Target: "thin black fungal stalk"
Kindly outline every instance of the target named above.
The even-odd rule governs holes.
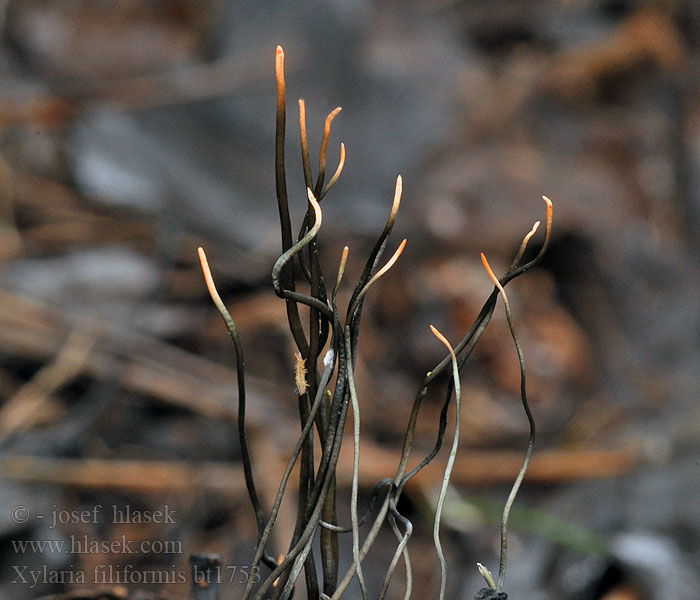
[[[370,497],[366,511],[358,520],[359,525],[362,526],[367,520],[373,509],[379,494],[384,488],[391,487],[393,482],[392,479],[387,477],[382,479],[376,484]],[[352,533],[352,525],[344,527],[321,520],[318,524],[323,528],[338,533]]]
[[[388,511],[391,494],[388,494],[361,549],[354,553],[354,560],[331,599],[336,600],[340,597],[347,587],[359,566],[374,542]],[[407,239],[404,239],[387,263],[372,276],[360,289],[356,288],[356,295],[351,301],[348,311],[348,323],[354,323],[354,319],[362,305],[362,300],[372,285],[380,278],[395,264],[405,247]],[[400,197],[400,183],[398,183],[390,219],[385,230],[391,229]],[[354,367],[353,355],[351,350],[346,358],[348,371]],[[385,241],[384,232],[375,246],[378,256]],[[351,334],[352,326],[346,325],[346,343],[352,344]],[[356,455],[355,460],[359,457]]]
[[[300,483],[297,521],[290,548],[294,545],[306,523],[305,518],[313,503],[309,497],[314,489],[313,431],[311,432],[302,451],[302,467],[300,471]],[[315,396],[317,381],[317,359],[327,339],[330,319],[326,313],[321,320],[317,308],[309,307],[309,348],[305,359],[309,369],[309,397]],[[314,236],[308,244],[308,266],[304,264],[303,253],[298,254],[300,265],[310,284],[310,296],[326,303],[326,292],[320,265],[318,242]],[[321,559],[325,591],[332,591],[337,580],[338,547],[337,536],[329,531],[321,531]],[[323,187],[326,163],[326,155],[332,120],[340,111],[339,106],[329,114],[325,122],[319,154],[319,172],[314,190],[319,202],[341,173],[344,163],[344,145],[341,144],[341,157],[333,179],[326,188]],[[305,181],[308,189],[313,188],[306,127],[305,102],[299,99],[299,119],[300,141]],[[307,558],[305,573],[308,597],[318,598],[318,585],[313,553],[306,552]],[[330,521],[335,520],[336,508],[335,477],[332,473],[332,479],[322,514]],[[328,433],[328,415],[325,403],[317,416],[317,426],[320,440],[324,446]],[[313,213],[309,206],[301,227],[299,239],[310,225]],[[306,408],[307,398],[299,397],[300,419],[303,423],[308,412]],[[293,584],[299,569],[295,566],[290,573]]]
[[[373,248],[351,297],[348,312],[346,318],[346,323],[352,317],[352,345],[353,353],[355,353],[359,332],[362,308],[361,302],[356,305],[351,313],[350,307],[355,306],[355,301],[379,263],[387,242],[389,236],[392,230],[400,204],[402,193],[402,176],[398,175],[396,180],[394,197],[389,215],[385,226]]]
[[[443,477],[435,512],[433,534],[435,546],[441,570],[441,578],[439,600],[444,600],[446,588],[446,565],[439,534],[442,512],[456,455],[458,449],[460,430],[461,390],[457,360],[453,349],[448,341],[434,326],[430,325],[431,331],[448,349],[450,355],[452,366],[456,408],[455,417],[455,428],[452,445]]]
[[[414,399],[413,405],[409,417],[409,421],[404,438],[400,461],[394,479],[399,494],[408,479],[413,476],[430,462],[437,452],[432,453],[406,476],[406,469],[412,447],[418,415],[422,402],[430,385],[451,361],[449,354],[439,362],[426,376]],[[496,287],[482,307],[481,311],[468,331],[454,349],[456,355],[460,356],[459,367],[462,368],[484,329],[488,324],[492,316],[499,291]],[[546,206],[545,233],[543,244],[536,257],[524,265],[511,267],[501,278],[499,282],[503,288],[513,279],[523,274],[538,264],[548,249],[551,237],[553,207],[549,197],[543,196]],[[466,348],[465,354],[461,356],[462,351]]]
[[[316,189],[314,195],[319,204],[328,187],[322,189],[322,181],[325,176],[325,158],[332,120],[342,108],[335,108],[328,116],[325,123],[319,156],[319,172],[316,185],[312,184],[312,178],[306,124],[306,116],[304,99],[299,99],[299,120],[300,142],[304,175],[307,189]],[[311,398],[315,394],[316,376],[316,361],[327,339],[330,320],[327,315],[319,322],[319,316],[317,310],[311,306],[309,314],[309,352],[305,357],[307,364],[314,367],[311,371],[310,388]],[[327,296],[320,265],[318,245],[316,238],[312,238],[308,246],[308,265],[303,261],[303,253],[297,253],[300,266],[310,285],[310,296],[325,303]],[[310,205],[301,226],[298,237],[299,242],[307,231],[312,217],[314,213]],[[330,185],[334,184],[341,172],[344,164],[344,146],[341,142],[341,152],[340,161],[333,180]],[[318,431],[323,439],[326,432]]]
[[[275,58],[276,100],[275,164],[276,193],[279,213],[282,242],[282,250],[287,251],[293,245],[291,222],[289,211],[286,181],[285,156],[284,152],[286,120],[286,106],[284,68],[284,52],[281,46],[277,46]],[[308,355],[308,343],[301,322],[297,305],[292,295],[295,291],[294,268],[286,267],[281,275],[283,288],[289,291],[290,295],[285,296],[288,322],[297,347],[303,355]]]
[[[353,563],[336,594],[348,584],[352,576],[351,571],[357,574],[363,598],[366,598],[366,589],[361,568],[361,562],[369,546],[361,552],[359,546],[359,536],[357,514],[357,495],[359,471],[359,406],[356,395],[353,376],[354,364],[352,349],[351,325],[347,324],[345,330],[345,349],[347,357],[346,371],[354,416],[356,420],[353,433],[354,443],[353,473],[351,499],[351,514],[353,537]],[[354,316],[361,305],[362,300],[372,285],[382,277],[395,263],[405,248],[406,240],[404,239],[387,263],[372,276],[357,294],[355,298],[351,303],[348,312],[348,318],[351,323]],[[392,210],[392,222],[396,212]],[[394,203],[398,206],[398,201]]]
[[[367,600],[367,591],[359,555],[359,526],[357,510],[359,479],[360,431],[360,410],[355,387],[351,346],[351,335],[349,324],[345,329],[345,351],[349,359],[346,365],[348,384],[350,393],[353,418],[353,462],[351,492],[351,503],[352,545],[353,559],[363,600]]]
[[[314,542],[314,536],[310,536],[307,541],[302,550],[295,560],[291,569],[289,577],[286,583],[278,596],[280,600],[289,600],[294,592],[295,585],[302,568],[308,569],[306,568],[308,558],[311,554],[311,550]],[[318,589],[316,589],[311,592],[306,591],[310,597],[315,591],[315,596],[318,596]]]
[[[410,558],[407,548],[407,543],[413,532],[413,526],[410,520],[400,514],[396,507],[396,500],[393,496],[389,501],[390,523],[391,527],[399,543],[395,551],[390,564],[387,570],[378,596],[378,600],[383,600],[385,597],[394,572],[398,563],[399,558],[403,556],[406,572],[406,589],[404,595],[404,600],[409,600],[412,590],[412,570]],[[397,520],[404,525],[404,533],[402,534],[397,524]]]
[[[316,195],[320,196],[323,190],[323,186],[325,178],[327,149],[332,121],[342,109],[341,107],[337,107],[328,115],[325,121],[322,140],[319,153],[319,169],[317,177],[316,185],[314,189]]]
[[[402,253],[405,247],[407,241],[405,238],[400,244],[397,249],[389,260],[380,270],[376,272],[360,291],[350,305],[348,313],[353,318],[359,309],[362,299],[368,291],[370,287],[390,269]]]
[[[337,181],[343,169],[345,161],[345,147],[343,143],[340,144],[340,156],[338,165],[331,179],[324,188],[323,184],[325,178],[326,156],[332,122],[336,115],[341,111],[343,107],[337,107],[326,117],[319,155],[319,171],[315,186],[312,181],[305,112],[305,103],[303,99],[299,99],[299,119],[300,141],[303,168],[306,187],[312,189],[316,198],[320,202]],[[307,212],[301,226],[299,238],[306,232],[311,214]]]
[[[542,196],[547,205],[545,238],[541,249],[535,259],[521,267],[517,267],[529,241],[540,225],[540,221],[536,222],[531,230],[524,238],[508,272],[501,278],[500,283],[504,286],[512,279],[522,274],[537,264],[547,250],[551,234],[552,214],[552,204],[548,197]],[[470,356],[492,316],[499,288],[495,288],[483,307],[475,321],[456,349],[456,353],[460,354],[459,369],[463,367]],[[445,401],[441,410],[438,435],[435,446],[427,456],[403,478],[399,487],[399,494],[406,481],[432,461],[439,451],[442,443],[442,438],[445,430],[447,413],[452,392],[452,381],[450,380],[448,387]],[[423,388],[419,393],[418,398],[427,391],[427,387],[447,363],[449,356],[428,373]]]
[[[310,496],[308,517],[306,526],[296,544],[287,554],[262,584],[255,595],[255,600],[261,600],[265,594],[279,577],[285,573],[296,558],[302,551],[309,537],[313,535],[319,523],[322,509],[330,488],[333,482],[342,440],[342,433],[346,420],[348,407],[346,382],[344,378],[345,372],[344,346],[336,341],[332,346],[336,349],[338,364],[338,372],[331,410],[331,417],[329,430],[335,433],[327,437],[318,471],[319,475],[314,482],[314,488]],[[251,580],[247,587],[244,599],[248,597],[252,584]],[[337,325],[337,319],[333,322]]]
[[[290,548],[294,545],[297,536],[303,529],[309,501],[309,494],[313,488],[314,476],[314,452],[313,431],[311,431],[302,452],[302,468],[300,472],[299,502],[295,534],[291,541]],[[315,395],[317,382],[317,359],[321,351],[321,346],[326,343],[320,339],[323,334],[321,322],[325,323],[331,321],[328,317],[321,321],[317,310],[311,306],[309,313],[309,351],[305,361],[309,367],[309,390],[311,395]],[[308,245],[308,260],[310,267],[310,296],[325,301],[326,294],[322,279],[318,245],[318,241],[314,235]],[[318,598],[319,590],[314,555],[307,552],[304,572],[306,581],[307,595],[311,598]],[[308,397],[299,397],[300,419],[303,424],[308,411]],[[308,223],[311,216],[311,206],[307,210],[305,219]],[[322,427],[322,421],[319,414],[318,426]],[[315,223],[317,215],[313,215]],[[325,432],[319,431],[320,436]],[[293,580],[296,578],[291,574]]]
[[[300,142],[305,183],[307,188],[312,189],[313,185],[310,163],[309,149],[308,144],[305,113],[305,103],[303,99],[298,99],[299,115]]]
[[[251,565],[251,569],[257,568],[265,550],[265,546],[275,524],[289,477],[301,451],[304,440],[313,426],[315,415],[324,399],[324,390],[333,373],[334,367],[334,362],[331,358],[326,365],[317,394],[312,405],[309,416],[293,450],[284,472],[269,516],[260,539]],[[252,588],[253,582],[251,578],[245,591],[244,598],[248,597]],[[276,561],[273,568],[278,568]]]
[[[360,563],[364,558],[373,544],[376,538],[389,510],[392,495],[388,494],[383,503],[376,518],[371,527],[360,550],[359,555]],[[355,562],[353,561],[330,600],[338,600],[342,595],[346,589],[355,573]]]
[[[529,423],[530,431],[528,444],[523,462],[504,506],[501,524],[501,546],[499,564],[499,571],[497,589],[502,591],[504,582],[507,558],[507,524],[510,511],[527,469],[534,447],[536,432],[535,423],[528,402],[526,392],[526,375],[523,351],[518,339],[509,302],[505,291],[490,267],[485,255],[481,252],[481,260],[489,276],[501,293],[507,320],[512,338],[517,351],[520,373],[520,383],[521,401]],[[527,244],[530,234],[524,240],[523,245]],[[531,233],[537,228],[536,224]]]
[[[323,456],[319,470],[324,472],[322,477],[317,478],[316,483],[321,482],[317,497],[314,494],[313,511],[309,516],[305,529],[293,549],[288,552],[286,556],[263,583],[258,590],[255,596],[255,600],[261,600],[266,593],[280,575],[284,573],[302,551],[310,536],[314,534],[320,520],[321,511],[331,483],[334,480],[332,476],[336,467],[342,441],[342,435],[338,435],[338,431],[342,432],[347,415],[348,403],[344,402],[338,415],[336,433],[335,438],[329,436],[328,440],[333,442],[325,467]],[[252,586],[252,577],[248,585]]]
[[[323,589],[326,594],[332,594],[337,584],[339,551],[338,532],[325,528],[320,531],[320,547],[323,576]],[[338,322],[338,311],[336,301],[337,294],[343,278],[349,250],[348,246],[345,246],[342,252],[335,283],[331,297],[331,304],[335,317],[332,325],[335,333],[333,343],[341,328]],[[336,498],[336,483],[334,479],[331,483],[328,495],[325,502],[322,514],[321,523],[326,522],[331,525],[337,521]],[[324,446],[329,435],[330,412],[332,400],[329,396],[329,401],[324,403],[320,413],[322,426],[319,430],[319,436]]]
[[[238,395],[239,399],[237,420],[239,440],[245,480],[248,493],[255,514],[259,540],[265,527],[266,517],[256,491],[252,469],[252,463],[248,447],[245,425],[246,402],[245,383],[245,364],[242,346],[238,330],[233,319],[222,301],[214,282],[204,249],[199,246],[198,254],[206,285],[211,298],[223,320],[234,345],[237,371]],[[275,561],[271,556],[264,554],[260,556],[268,566],[274,565]]]
[[[302,250],[317,235],[322,223],[322,215],[320,207],[311,190],[307,189],[308,200],[314,210],[316,220],[313,226],[301,240],[295,244],[280,256],[273,266],[272,273],[272,281],[274,289],[278,296],[287,299],[291,299],[299,303],[305,304],[312,308],[316,309],[326,317],[332,320],[334,316],[332,310],[328,305],[317,298],[291,290],[284,288],[281,279],[281,273],[286,264],[292,259],[294,255]]]

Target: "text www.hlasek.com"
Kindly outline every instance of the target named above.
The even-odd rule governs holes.
[[[182,540],[142,540],[138,542],[129,539],[124,535],[114,540],[99,540],[91,539],[86,535],[78,536],[72,534],[68,540],[12,540],[14,554],[24,554],[28,553],[37,554],[115,554],[183,554]]]

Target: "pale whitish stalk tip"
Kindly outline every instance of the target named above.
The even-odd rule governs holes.
[[[511,266],[511,269],[515,268],[519,262],[523,255],[531,238],[535,234],[540,224],[539,220],[534,223],[534,224],[530,231],[525,235],[522,241],[519,249],[515,257]]]
[[[283,91],[285,86],[284,81],[284,52],[281,46],[277,46],[276,50],[275,63],[275,76],[279,94]]]
[[[399,246],[393,255],[385,265],[375,273],[375,274],[367,283],[360,292],[351,306],[349,310],[349,314],[353,315],[357,307],[359,302],[373,284],[389,270],[398,259],[405,247],[407,241],[405,238]]]
[[[390,215],[390,220],[394,219],[398,211],[400,204],[402,193],[402,176],[398,174],[396,181],[395,188],[395,192]]]
[[[404,238],[395,252],[389,260],[372,278],[364,288],[366,290],[371,285],[375,282],[387,272],[395,263],[398,259],[402,253],[408,240]]]
[[[314,224],[320,228],[322,221],[322,215],[321,211],[320,206],[313,193],[311,189],[307,187],[307,193],[308,199],[312,206],[314,210],[316,220]]]
[[[482,564],[477,561],[477,567],[479,572],[486,582],[488,586],[492,589],[496,589],[497,586],[489,569]]]
[[[440,540],[439,532],[442,512],[459,442],[461,397],[458,367],[454,350],[449,342],[434,326],[430,325],[431,332],[446,346],[449,351],[452,364],[456,407],[455,418],[455,429],[451,449],[443,476],[443,480],[436,505],[433,529],[433,537],[441,571],[439,600],[443,600],[445,596],[447,574],[446,565]]]
[[[551,200],[546,196],[542,196],[543,200],[547,203],[546,214],[546,219],[547,231],[551,227],[553,204]]]
[[[527,246],[529,241],[539,228],[541,222],[538,219],[533,225],[530,231],[524,236],[521,247],[522,249],[520,254],[522,254]]]
[[[395,263],[398,259],[402,253],[408,240],[404,238],[395,252],[385,265],[377,272],[367,284],[361,293],[364,294],[369,287],[373,284],[389,270]]]
[[[338,179],[343,169],[345,161],[345,148],[344,143],[341,142],[340,147],[340,156],[338,165],[335,172],[329,181],[324,188],[322,192],[321,197],[325,196],[326,193],[331,189]]]
[[[343,277],[347,259],[349,251],[349,247],[345,246],[342,253],[339,266],[334,290],[334,294],[336,293],[340,286]]]

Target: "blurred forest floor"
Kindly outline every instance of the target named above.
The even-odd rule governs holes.
[[[351,246],[347,272],[357,273],[389,210],[394,179],[402,172],[405,192],[393,243],[407,236],[407,252],[373,292],[365,310],[356,377],[364,414],[361,484],[366,496],[380,478],[393,475],[410,405],[419,383],[444,353],[427,330],[432,322],[453,341],[465,333],[492,288],[478,258],[483,250],[498,273],[508,265],[524,234],[544,214],[543,193],[554,200],[554,239],[542,265],[508,287],[528,366],[530,396],[540,434],[535,455],[513,518],[508,587],[512,598],[597,600],[697,598],[700,470],[700,275],[700,4],[691,0],[430,1],[278,2],[6,0],[0,4],[0,439],[1,538],[0,598],[187,597],[189,584],[145,585],[138,581],[17,583],[15,566],[85,574],[107,565],[174,572],[184,569],[189,552],[219,552],[229,566],[250,562],[256,527],[245,492],[235,431],[236,379],[231,343],[205,289],[195,247],[206,247],[217,285],[242,334],[248,370],[250,440],[264,503],[269,506],[296,432],[293,352],[283,305],[270,288],[270,269],[280,250],[274,190],[274,46],[282,43],[287,55],[289,173],[296,228],[305,209],[296,128],[296,97],[305,97],[312,153],[326,113],[341,104],[331,137],[329,164],[335,166],[340,140],[348,146],[345,172],[325,203],[320,241],[328,272],[334,272],[343,245]],[[528,427],[520,406],[517,359],[500,305],[463,378],[462,444],[444,517],[450,551],[450,598],[471,598],[480,585],[474,562],[496,563],[498,514],[525,447]],[[431,540],[431,506],[442,475],[439,464],[410,483],[403,508],[418,526],[409,547],[416,557],[415,597],[435,595],[439,572]],[[72,539],[84,535],[96,540],[181,540],[184,552],[55,554],[13,551],[12,540]],[[53,529],[34,515],[98,506],[176,509],[175,524],[68,523]],[[418,425],[416,457],[433,446],[441,402],[440,395],[428,398]],[[351,453],[340,458],[339,485],[344,499],[352,468]],[[285,505],[281,529],[292,530],[295,514]],[[31,519],[19,523],[10,508],[26,506]],[[222,588],[222,599],[241,596],[236,583]],[[369,571],[370,584],[383,575],[381,559]]]

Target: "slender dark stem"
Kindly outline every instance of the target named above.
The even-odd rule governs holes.
[[[336,115],[342,110],[340,106],[329,113],[325,121],[323,135],[319,153],[319,169],[316,184],[314,188],[314,192],[317,197],[321,197],[325,177],[327,148],[331,129],[331,124]]]
[[[251,570],[257,568],[265,550],[265,546],[275,524],[289,477],[303,446],[304,441],[313,426],[315,415],[324,399],[322,390],[324,390],[333,372],[334,366],[332,362],[324,371],[322,378],[322,383],[312,405],[306,422],[300,436],[295,445],[280,482],[270,515],[265,524],[264,530],[257,546],[255,555],[251,564]],[[248,598],[252,589],[253,582],[252,577],[248,582],[243,598]],[[275,563],[275,579],[279,576],[278,570],[280,566]]]
[[[305,104],[303,99],[299,99],[298,103],[299,107],[299,118],[300,142],[302,157],[302,163],[306,188],[313,189],[313,184],[310,163],[309,149],[307,136],[305,112]]]
[[[387,591],[400,557],[403,556],[406,570],[406,592],[404,598],[406,600],[410,597],[412,586],[412,572],[410,558],[406,546],[413,531],[413,526],[410,520],[400,514],[396,507],[396,499],[392,497],[389,504],[390,516],[391,514],[390,522],[392,529],[399,542],[389,567],[386,572],[377,600],[382,600],[385,598]],[[400,532],[397,521],[401,523],[404,527],[404,534]]]
[[[418,415],[422,402],[430,385],[451,361],[449,354],[427,373],[422,385],[415,397],[406,431],[400,460],[394,480],[399,494],[405,482],[404,476],[412,445]],[[460,355],[467,345],[470,345],[464,356],[460,358],[460,369],[462,368],[484,329],[490,320],[494,310],[499,290],[496,287],[484,304],[479,314],[467,333],[454,348],[455,354]],[[552,217],[552,203],[547,197],[543,197],[546,207],[545,235],[543,244],[536,257],[524,265],[519,266],[513,265],[499,280],[500,285],[504,288],[508,282],[528,271],[539,263],[547,250],[551,239]],[[415,469],[411,470],[411,477],[427,464],[436,455],[435,451]],[[477,332],[480,332],[473,343],[470,343]],[[518,255],[523,256],[519,250]]]
[[[272,273],[272,278],[273,286],[277,295],[283,298],[292,299],[316,309],[328,319],[333,320],[334,316],[331,308],[325,303],[317,298],[290,290],[284,287],[281,278],[285,265],[300,251],[311,242],[318,232],[322,223],[322,216],[320,208],[311,191],[307,189],[308,195],[308,199],[314,210],[316,219],[313,226],[302,239],[292,246],[279,257],[273,266]],[[308,356],[309,349],[305,339],[305,349],[302,350],[302,355]]]
[[[359,555],[359,525],[357,513],[359,478],[360,427],[360,415],[359,404],[356,393],[353,370],[352,366],[354,362],[352,358],[350,327],[346,325],[345,336],[345,349],[348,356],[347,367],[348,386],[350,391],[353,416],[353,463],[351,493],[351,507],[353,560],[356,566],[357,576],[363,600],[368,600],[367,591]]]
[[[506,501],[503,512],[501,524],[501,547],[499,563],[499,572],[497,589],[502,590],[504,583],[507,559],[507,525],[510,511],[527,469],[534,447],[536,432],[535,422],[528,403],[526,391],[526,371],[523,351],[519,342],[513,319],[509,301],[505,291],[494,275],[483,252],[481,258],[485,268],[499,290],[500,290],[504,305],[507,320],[511,335],[517,352],[520,374],[520,390],[522,404],[528,420],[530,431],[528,444],[523,462]],[[523,243],[526,244],[528,239],[527,235]]]
[[[255,514],[258,532],[258,537],[260,540],[266,521],[266,517],[258,497],[255,485],[250,454],[248,446],[245,424],[246,404],[245,377],[245,363],[242,346],[238,330],[233,319],[222,301],[214,283],[204,250],[200,246],[198,250],[200,261],[208,290],[213,301],[223,320],[234,345],[237,374],[238,392],[239,399],[237,420],[239,441],[246,485],[251,503]],[[270,555],[263,554],[261,559],[272,569],[276,563]]]
[[[389,236],[392,230],[399,207],[402,193],[402,178],[400,174],[396,181],[394,198],[388,219],[367,261],[349,302],[349,308],[346,317],[346,322],[352,322],[352,347],[353,353],[355,353],[358,339],[360,324],[363,303],[358,301],[358,297],[369,281],[380,260],[386,245]]]
[[[277,88],[276,105],[275,163],[276,193],[279,213],[282,243],[282,248],[285,252],[292,247],[293,242],[287,192],[284,148],[285,142],[286,108],[284,72],[284,50],[278,45],[276,50],[275,71]],[[289,265],[282,273],[282,287],[289,292],[285,296],[287,313],[290,330],[297,346],[303,355],[308,354],[308,346],[299,315],[298,308],[296,303],[299,299],[294,296],[295,286],[293,265]]]

